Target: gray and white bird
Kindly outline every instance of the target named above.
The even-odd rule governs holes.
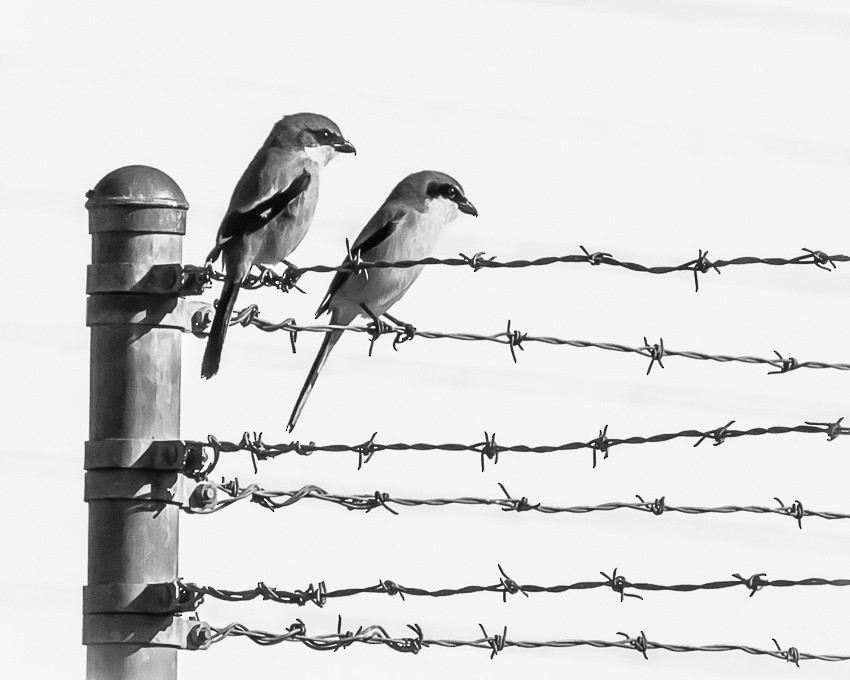
[[[385,261],[417,260],[430,256],[444,226],[456,218],[460,212],[478,216],[477,209],[466,197],[460,184],[447,174],[435,171],[421,171],[408,176],[397,185],[357,238],[346,260]],[[386,313],[407,291],[423,270],[423,264],[407,268],[368,269],[361,272],[345,271],[336,273],[315,317],[327,312],[331,314],[330,325],[349,325],[358,315],[370,318],[377,323],[382,315],[398,324],[402,323]],[[309,372],[290,417],[287,430],[293,430],[309,395],[331,351],[342,335],[344,330],[333,330],[326,333],[317,356]]]
[[[201,376],[208,379],[217,373],[229,320],[241,285],[253,266],[270,267],[284,261],[302,241],[312,222],[318,198],[320,170],[338,153],[355,153],[355,147],[345,139],[336,123],[322,115],[310,113],[286,115],[274,125],[269,135],[236,184],[229,206],[218,231],[216,244],[206,260],[213,263],[223,253],[226,278],[216,310],[202,364]]]

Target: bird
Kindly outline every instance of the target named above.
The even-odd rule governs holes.
[[[202,363],[201,376],[208,380],[218,372],[227,328],[240,286],[253,266],[263,269],[284,262],[304,238],[312,222],[318,198],[320,170],[339,153],[356,153],[355,147],[343,137],[338,125],[326,116],[313,113],[300,113],[284,116],[274,124],[270,133],[236,184],[227,210],[218,231],[215,246],[207,257],[207,263],[214,263],[222,254],[225,271],[225,281],[216,309]]]
[[[478,211],[467,198],[459,182],[445,173],[429,170],[410,174],[397,185],[360,233],[344,262],[417,260],[430,256],[444,226],[463,213],[478,217]],[[401,299],[423,270],[423,264],[406,268],[385,268],[357,271],[346,269],[336,273],[316,313],[316,318],[329,311],[331,326],[346,326],[359,316],[369,317],[377,326],[382,315],[398,325],[407,325],[388,314],[388,310]],[[321,371],[344,330],[335,329],[327,332],[294,407],[286,431],[292,432]]]

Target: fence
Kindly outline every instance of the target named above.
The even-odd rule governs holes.
[[[586,647],[633,649],[646,658],[648,651],[696,652],[737,651],[798,663],[803,660],[843,661],[850,656],[809,654],[793,647],[760,649],[744,645],[681,645],[648,640],[645,634],[618,633],[621,639],[528,641],[509,638],[506,631],[463,640],[428,638],[419,625],[408,626],[413,636],[395,638],[379,625],[344,631],[341,619],[335,632],[311,635],[299,619],[281,633],[252,630],[238,623],[216,629],[192,616],[205,596],[232,602],[260,598],[284,604],[324,606],[328,599],[370,594],[447,598],[485,591],[510,596],[602,588],[624,597],[643,598],[637,591],[691,591],[745,587],[751,596],[766,587],[848,586],[849,579],[768,579],[766,573],[699,584],[668,585],[629,581],[615,570],[601,580],[549,585],[519,584],[501,569],[499,582],[429,590],[385,580],[373,585],[329,590],[323,581],[304,589],[280,590],[261,583],[251,590],[227,590],[178,580],[179,513],[211,514],[244,499],[274,511],[305,499],[333,503],[352,510],[397,512],[409,506],[492,506],[506,512],[584,513],[629,510],[659,516],[665,513],[744,513],[790,517],[801,529],[804,521],[849,519],[849,514],[805,508],[799,499],[789,504],[704,507],[670,504],[663,498],[580,506],[542,504],[511,495],[503,484],[497,498],[399,498],[380,491],[345,496],[310,485],[297,490],[265,490],[253,484],[243,488],[237,480],[213,482],[210,477],[222,455],[248,453],[256,464],[285,454],[356,453],[358,470],[378,452],[439,450],[478,455],[482,471],[487,462],[498,463],[500,454],[564,454],[589,450],[594,467],[616,447],[650,445],[682,438],[719,445],[730,439],[768,435],[818,435],[830,441],[850,432],[840,420],[733,430],[732,424],[645,436],[609,437],[607,425],[590,439],[542,446],[497,445],[495,434],[485,433],[483,441],[471,443],[377,443],[377,434],[359,444],[269,443],[247,432],[240,442],[223,441],[212,434],[201,440],[180,439],[181,342],[184,333],[204,334],[213,310],[210,304],[190,300],[220,275],[208,267],[183,266],[181,247],[188,205],[179,187],[164,173],[139,165],[110,172],[88,195],[89,228],[92,238],[92,260],[87,277],[87,323],[91,329],[90,404],[89,438],[85,447],[85,499],[89,507],[88,581],[83,598],[83,643],[88,646],[88,678],[176,678],[178,649],[198,650],[237,635],[264,646],[293,641],[316,650],[337,650],[360,642],[414,655],[431,646],[482,648],[494,656],[505,648]],[[350,262],[340,267],[318,266],[249,278],[245,285],[293,289],[305,273],[411,265],[467,266],[473,269],[533,267],[568,263],[613,266],[650,274],[692,272],[697,292],[700,274],[743,265],[810,265],[829,271],[850,257],[811,250],[792,258],[742,257],[711,262],[702,250],[697,258],[679,265],[649,267],[582,249],[584,254],[504,262],[480,253],[456,259],[390,263]],[[408,326],[375,325],[344,328],[368,336],[372,345],[384,334],[392,334],[394,348],[414,338],[496,342],[507,345],[513,359],[531,343],[632,353],[649,359],[647,373],[670,357],[764,365],[777,375],[804,368],[850,370],[850,365],[784,357],[730,356],[666,348],[663,341],[635,346],[527,335],[508,324],[505,331],[489,335],[424,331]],[[236,313],[230,323],[289,333],[293,352],[300,332],[325,332],[330,326],[300,326],[293,320],[265,321],[254,305]]]

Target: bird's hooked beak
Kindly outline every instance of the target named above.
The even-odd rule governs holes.
[[[356,150],[354,146],[344,138],[340,137],[338,141],[335,142],[331,145],[334,150],[340,153],[354,153],[356,156]]]
[[[457,202],[458,207],[461,212],[477,217],[478,216],[478,212],[474,205],[470,201],[464,197]]]

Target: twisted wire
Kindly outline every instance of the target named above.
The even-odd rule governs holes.
[[[806,517],[816,517],[829,520],[850,519],[850,514],[808,510],[798,499],[788,506],[775,497],[779,507],[731,505],[715,507],[685,506],[674,506],[667,504],[665,496],[648,501],[637,495],[638,502],[610,502],[597,505],[557,506],[530,503],[527,497],[513,498],[502,483],[498,484],[504,493],[505,498],[491,498],[469,497],[420,499],[393,497],[387,493],[376,491],[372,494],[346,495],[332,494],[315,485],[307,485],[298,490],[290,491],[267,490],[254,483],[244,487],[236,479],[220,484],[206,483],[218,491],[215,503],[199,508],[184,506],[183,511],[193,514],[211,514],[246,499],[271,511],[292,505],[304,499],[312,499],[335,504],[350,510],[361,510],[369,512],[380,507],[395,515],[399,514],[392,506],[407,507],[436,507],[454,505],[475,505],[499,507],[503,512],[520,512],[533,511],[545,514],[585,514],[593,512],[604,512],[625,509],[660,515],[666,512],[674,512],[690,515],[744,513],[761,514],[775,514],[793,517],[802,530],[802,519]]]
[[[816,654],[800,651],[794,646],[784,650],[774,638],[775,650],[755,648],[747,645],[727,644],[691,645],[665,643],[649,640],[643,631],[636,637],[618,631],[621,640],[592,640],[574,639],[535,641],[511,639],[507,635],[507,627],[503,628],[501,634],[489,635],[483,625],[479,624],[483,637],[475,639],[440,639],[426,638],[419,624],[407,625],[414,635],[407,637],[392,637],[383,626],[375,625],[344,631],[340,616],[336,632],[322,635],[308,635],[305,623],[298,619],[281,634],[251,629],[237,622],[221,628],[212,627],[211,645],[230,637],[244,637],[261,646],[269,646],[287,642],[296,642],[316,651],[335,651],[356,644],[380,645],[397,652],[418,654],[423,648],[432,647],[460,648],[467,647],[489,651],[491,660],[506,648],[532,649],[543,648],[557,648],[562,649],[586,646],[597,648],[618,648],[637,652],[648,660],[647,651],[664,650],[672,652],[721,652],[740,651],[751,655],[771,657],[798,665],[801,660],[817,660],[833,662],[850,660],[850,655]]]
[[[296,282],[306,273],[333,273],[343,271],[359,272],[371,269],[404,268],[423,266],[442,266],[469,267],[475,272],[485,269],[512,269],[547,266],[557,264],[589,264],[593,266],[602,265],[623,268],[631,271],[652,274],[665,274],[677,272],[693,272],[696,293],[699,289],[699,274],[706,274],[712,270],[719,274],[724,267],[761,264],[773,266],[796,265],[810,265],[827,271],[837,268],[836,262],[850,262],[850,256],[841,254],[829,255],[822,251],[803,248],[805,254],[791,258],[742,256],[727,260],[708,260],[708,251],[699,250],[696,258],[678,265],[652,266],[620,260],[606,252],[590,252],[581,245],[582,254],[541,257],[533,260],[523,259],[499,262],[495,256],[486,257],[483,251],[470,256],[460,253],[458,257],[444,259],[431,257],[414,260],[368,262],[348,255],[341,265],[319,265],[300,267],[287,263],[287,269],[281,274],[265,269],[258,275],[250,274],[241,285],[248,288],[273,287],[287,292],[294,288],[299,289]],[[210,264],[202,268],[192,267],[203,272],[203,281],[224,280],[224,274],[216,272]]]
[[[267,443],[262,440],[262,433],[244,432],[240,442],[221,440],[210,433],[205,441],[186,442],[192,446],[211,449],[213,453],[212,463],[205,469],[205,474],[211,473],[221,454],[242,451],[250,453],[256,469],[256,462],[291,453],[306,457],[317,452],[353,452],[358,454],[358,471],[380,451],[455,452],[471,452],[480,456],[482,472],[488,459],[497,465],[500,453],[507,452],[529,453],[555,453],[588,449],[592,451],[593,467],[597,466],[597,454],[602,452],[604,460],[614,446],[663,443],[681,438],[697,439],[694,448],[709,439],[716,447],[731,438],[797,433],[802,434],[826,434],[828,442],[850,432],[850,428],[842,426],[843,417],[834,422],[807,422],[803,425],[760,427],[745,429],[733,429],[734,420],[721,427],[708,430],[688,429],[672,433],[661,433],[648,436],[609,437],[607,424],[594,439],[573,441],[552,445],[506,445],[497,443],[495,433],[484,432],[484,440],[470,444],[460,443],[380,443],[375,441],[377,431],[365,442],[357,444],[329,444],[319,445],[314,442]]]
[[[568,584],[546,585],[520,584],[508,576],[502,566],[497,565],[501,576],[498,583],[487,585],[468,585],[460,587],[432,589],[406,586],[392,580],[381,580],[375,585],[329,590],[323,580],[316,587],[311,582],[307,588],[288,591],[272,587],[261,581],[252,589],[230,590],[184,582],[180,582],[180,588],[194,599],[205,596],[228,602],[243,602],[261,598],[272,602],[302,606],[311,603],[321,608],[330,599],[344,598],[367,594],[398,596],[404,601],[405,596],[440,598],[483,593],[499,593],[506,602],[508,595],[522,594],[526,597],[533,593],[556,594],[572,591],[604,588],[612,590],[623,601],[625,597],[644,599],[640,594],[626,592],[627,590],[656,592],[661,591],[684,593],[698,591],[709,591],[743,587],[749,590],[749,597],[767,587],[785,588],[807,586],[826,586],[843,587],[850,586],[850,579],[840,579],[808,578],[796,580],[781,579],[769,580],[763,572],[746,578],[735,573],[731,580],[714,581],[700,584],[678,584],[668,585],[629,581],[614,568],[612,576],[600,571],[605,580],[585,581]]]
[[[409,323],[403,326],[383,323],[363,325],[320,325],[300,326],[292,317],[279,322],[273,322],[260,318],[257,305],[252,305],[233,313],[229,325],[253,326],[264,332],[284,331],[289,333],[292,350],[296,351],[297,334],[302,332],[321,333],[336,330],[367,334],[370,338],[370,355],[375,342],[381,336],[387,334],[394,335],[393,348],[417,337],[428,339],[448,339],[467,342],[481,341],[494,343],[508,346],[512,357],[516,363],[516,349],[524,350],[524,343],[536,343],[577,348],[592,348],[623,353],[634,353],[649,359],[648,376],[656,362],[663,369],[662,358],[676,356],[689,359],[725,363],[735,362],[770,366],[776,369],[768,374],[784,374],[801,368],[820,369],[850,370],[850,364],[819,361],[800,361],[793,357],[785,357],[775,350],[776,358],[766,358],[751,356],[722,355],[686,350],[676,350],[665,347],[663,339],[652,344],[644,337],[644,346],[629,346],[616,343],[566,339],[550,336],[535,336],[512,329],[510,319],[505,331],[491,334],[437,332],[419,330]],[[196,321],[196,335],[203,336],[210,321],[207,317]]]

